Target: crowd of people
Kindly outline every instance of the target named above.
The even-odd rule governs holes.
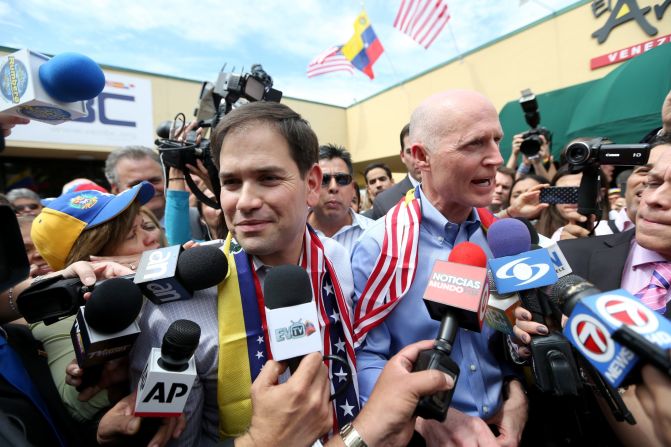
[[[617,421],[590,386],[580,397],[566,398],[537,393],[528,373],[531,336],[545,336],[551,331],[522,306],[517,307],[512,336],[485,325],[480,332],[459,328],[449,355],[461,372],[458,380],[436,369],[414,370],[421,351],[430,350],[442,324],[431,317],[422,299],[435,262],[447,260],[454,246],[466,241],[478,246],[492,259],[486,231],[497,219],[524,218],[543,236],[558,242],[573,271],[603,290],[622,288],[636,295],[649,288],[651,277],[663,277],[660,293],[644,304],[669,319],[671,291],[671,91],[662,104],[662,126],[646,136],[651,148],[646,165],[623,168],[600,166],[599,215],[581,215],[576,203],[545,203],[540,192],[549,187],[579,187],[582,174],[567,164],[562,155],[554,161],[550,132],[541,135],[541,148],[534,157],[520,153],[523,134],[513,136],[510,159],[504,164],[500,146],[503,132],[495,106],[478,91],[448,90],[422,100],[400,133],[400,156],[408,174],[397,184],[385,163],[372,163],[364,170],[365,191],[358,191],[350,153],[340,146],[320,142],[307,121],[286,105],[262,101],[245,104],[224,115],[210,136],[211,155],[219,177],[210,179],[203,164],[164,168],[155,149],[132,145],[111,152],[104,167],[109,189],[83,178],[67,183],[57,198],[42,198],[26,188],[9,191],[0,202],[14,211],[30,267],[29,277],[0,293],[0,439],[8,445],[92,445],[103,444],[211,446],[293,446],[328,445],[362,446],[671,445],[671,378],[649,364],[642,367],[641,380],[618,393],[638,424]],[[83,286],[136,272],[143,252],[180,244],[186,249],[216,240],[229,261],[225,279],[217,286],[195,291],[191,299],[159,304],[146,300],[136,321],[140,332],[129,355],[106,364],[97,383],[81,386],[87,370],[77,364],[70,334],[75,315],[51,324],[24,321],[16,304],[35,281],[54,277],[79,278]],[[269,271],[281,265],[298,265],[308,272],[321,335],[321,352],[306,355],[294,370],[273,359],[263,290]],[[190,319],[202,328],[194,357],[196,378],[180,417],[135,417],[135,394],[152,348],[159,348],[168,327],[178,319]],[[415,412],[420,398],[451,390],[451,404],[444,421],[420,418]],[[190,174],[202,194],[219,202],[220,210],[201,202],[185,181]],[[351,379],[333,396],[346,375],[340,365],[321,354],[339,355],[351,368]],[[0,115],[4,136],[10,135],[12,126],[30,123]]]

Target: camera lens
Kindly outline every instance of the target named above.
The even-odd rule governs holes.
[[[566,158],[568,163],[571,164],[576,165],[584,163],[589,160],[590,156],[590,147],[587,143],[583,142],[577,142],[568,146],[566,150]]]
[[[542,143],[542,141],[538,135],[529,135],[525,137],[520,145],[520,151],[529,158],[535,156],[539,153]]]

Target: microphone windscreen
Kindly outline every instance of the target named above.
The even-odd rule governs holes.
[[[215,247],[211,246],[198,246],[185,250],[180,254],[177,262],[176,271],[180,283],[186,288],[190,290],[203,290],[217,285],[225,279],[228,269],[228,260],[223,252]]]
[[[569,294],[569,289],[579,285],[581,289],[586,288],[592,288],[596,287],[580,276],[574,274],[570,274],[560,278],[552,287],[548,296],[551,302],[561,307],[574,295],[579,291],[575,289]]]
[[[173,121],[169,120],[165,120],[167,121],[163,121],[157,126],[156,131],[156,133],[159,138],[166,139],[170,138],[170,132]]]
[[[94,98],[101,93],[105,85],[105,77],[103,72],[93,60],[82,54],[68,52],[57,55],[39,67],[39,79],[45,91],[54,99],[64,102],[82,101]]]
[[[523,223],[524,223],[528,230],[530,235],[530,241],[531,245],[535,245],[539,244],[539,236],[537,231],[534,226],[529,219],[528,219],[524,217],[517,217],[515,218]]]
[[[481,247],[471,242],[462,242],[454,246],[448,258],[448,262],[451,262],[485,268],[487,264],[487,257]]]
[[[196,323],[189,320],[181,319],[173,322],[169,327],[164,335],[161,347],[161,355],[164,360],[168,360],[172,363],[180,363],[189,360],[194,353],[199,343],[201,334],[201,327]]]
[[[264,282],[264,296],[265,306],[269,309],[274,309],[299,305],[312,302],[312,289],[309,277],[306,271],[297,265],[282,265],[272,268],[268,273]]]
[[[123,278],[114,278],[104,281],[95,287],[90,298],[85,305],[84,313],[88,326],[97,331],[107,334],[118,332],[129,326],[137,318],[142,306],[142,293],[138,286],[130,280]]]
[[[487,232],[487,240],[491,250],[495,258],[517,255],[530,249],[531,239],[529,231],[524,223],[516,219],[502,219],[495,222],[490,226]]]

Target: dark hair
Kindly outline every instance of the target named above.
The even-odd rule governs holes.
[[[349,175],[353,175],[353,170],[351,156],[350,154],[344,147],[332,144],[327,144],[319,147],[319,160],[330,160],[336,158],[343,160],[347,166]]]
[[[374,162],[376,163],[371,163],[367,165],[364,171],[364,176],[367,184],[368,179],[367,178],[367,174],[372,170],[378,168],[380,168],[384,170],[389,178],[391,179],[392,178],[392,174],[390,169],[385,163],[379,162]]]
[[[671,132],[667,132],[660,135],[655,136],[650,145],[651,149],[658,146],[663,145],[670,145],[671,143]]]
[[[357,197],[357,201],[359,205],[359,208],[361,208],[361,201],[360,188],[357,182],[353,180],[352,185],[355,191],[355,196]]]
[[[497,168],[497,172],[507,175],[513,179],[514,181],[515,179],[516,171],[513,169],[503,165],[502,165]]]
[[[211,139],[211,151],[214,164],[219,169],[219,159],[221,150],[225,137],[230,133],[248,129],[254,125],[263,124],[273,127],[286,141],[289,147],[292,158],[296,164],[302,178],[318,160],[318,142],[317,137],[307,121],[303,119],[300,115],[287,106],[279,103],[259,101],[242,105],[225,115],[213,131]]]
[[[404,148],[404,146],[403,141],[405,137],[409,135],[410,129],[410,123],[407,123],[402,129],[400,133],[400,144],[401,150],[399,151],[403,152]]]

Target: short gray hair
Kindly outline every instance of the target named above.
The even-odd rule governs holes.
[[[38,194],[31,190],[26,188],[19,188],[11,190],[7,194],[7,199],[13,204],[16,200],[21,199],[30,199],[40,203],[40,198]]]
[[[160,160],[157,152],[150,148],[138,145],[132,145],[119,148],[111,152],[106,159],[104,173],[110,185],[114,185],[118,184],[118,178],[116,170],[116,167],[119,161],[124,158],[128,158],[134,160],[140,160],[148,157],[160,164]]]

